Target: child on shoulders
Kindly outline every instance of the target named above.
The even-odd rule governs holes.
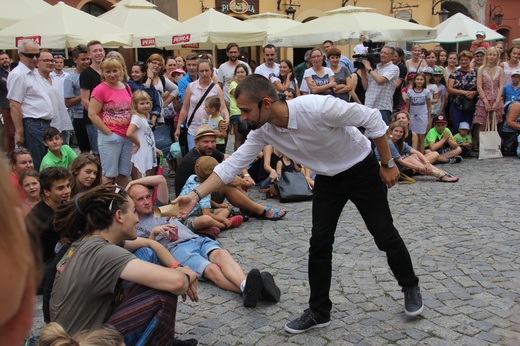
[[[77,155],[74,151],[70,146],[63,144],[63,139],[60,135],[60,131],[54,127],[50,126],[44,130],[42,134],[44,145],[48,148],[48,152],[43,158],[40,167],[40,171],[46,168],[51,167],[57,166],[62,167],[68,169],[72,162],[76,159]]]

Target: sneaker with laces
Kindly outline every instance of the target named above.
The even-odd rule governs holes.
[[[422,297],[419,286],[418,285],[411,287],[402,287],[402,291],[404,294],[404,303],[405,311],[406,315],[411,316],[417,316],[421,314],[423,310],[424,306],[423,304]]]
[[[275,283],[274,278],[272,274],[268,272],[261,272],[262,279],[263,283],[263,287],[261,293],[261,297],[266,300],[270,302],[274,302],[276,303],[280,301],[281,292],[279,288]]]
[[[302,333],[310,329],[317,328],[322,328],[330,325],[330,317],[320,317],[314,312],[310,308],[305,310],[302,316],[290,322],[285,325],[285,330],[290,333],[295,334]]]
[[[246,283],[244,288],[243,295],[244,306],[247,307],[252,307],[252,308],[256,307],[257,303],[262,291],[263,287],[263,282],[261,274],[258,269],[252,269],[248,274],[246,279]]]
[[[462,162],[463,158],[460,156],[455,156],[451,158],[450,158],[448,162],[448,163],[453,164],[459,163]]]

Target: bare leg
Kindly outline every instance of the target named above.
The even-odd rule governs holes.
[[[246,277],[240,265],[233,259],[228,251],[223,249],[219,249],[211,252],[208,259],[213,263],[207,267],[204,272],[204,277],[205,277],[215,283],[219,287],[231,291],[239,293],[241,292],[240,287],[241,284]]]
[[[193,221],[194,228],[198,230],[211,227],[216,227],[220,229],[225,229],[226,225],[212,218],[211,216],[207,215],[203,215],[198,217]]]
[[[253,201],[239,188],[227,186],[223,186],[219,191],[231,204],[241,209],[252,212],[256,214],[261,215],[264,211],[266,207],[259,204]],[[274,208],[271,208],[266,214],[266,218],[272,218],[274,215]],[[285,209],[282,209],[279,213],[279,217],[285,215]]]
[[[125,175],[121,175],[120,173],[116,179],[116,183],[124,188],[126,188],[127,185],[129,181],[129,177]]]
[[[238,124],[233,124],[233,129],[235,137],[234,149],[235,151],[243,144],[245,140],[243,135],[238,131]]]

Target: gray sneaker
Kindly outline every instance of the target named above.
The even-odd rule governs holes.
[[[411,316],[419,316],[422,312],[424,307],[420,290],[419,285],[411,287],[402,287],[402,291],[404,294],[404,303],[405,311],[406,315]]]
[[[330,325],[330,317],[320,317],[309,308],[305,310],[302,316],[290,322],[285,325],[285,330],[290,333],[295,334],[302,333],[310,329],[317,328],[322,328]]]

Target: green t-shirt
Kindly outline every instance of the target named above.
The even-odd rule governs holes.
[[[46,168],[57,166],[62,167],[68,169],[73,161],[77,158],[77,154],[67,145],[62,145],[60,149],[61,154],[62,158],[58,159],[49,149],[47,153],[43,158],[40,167],[40,171]]]
[[[460,145],[464,143],[472,143],[472,139],[470,134],[465,135],[467,136],[462,137],[459,132],[457,134],[453,136],[456,141],[458,145]]]
[[[229,89],[230,111],[230,116],[239,115],[241,114],[241,112],[239,108],[237,106],[236,100],[234,96],[234,91],[238,84],[236,81],[232,81],[229,85]]]
[[[428,132],[425,138],[425,148],[429,148],[429,143],[432,142],[436,143],[437,142],[442,138],[445,132],[449,132],[451,137],[453,137],[451,131],[446,127],[444,131],[443,132],[439,134],[435,127],[432,127]]]

